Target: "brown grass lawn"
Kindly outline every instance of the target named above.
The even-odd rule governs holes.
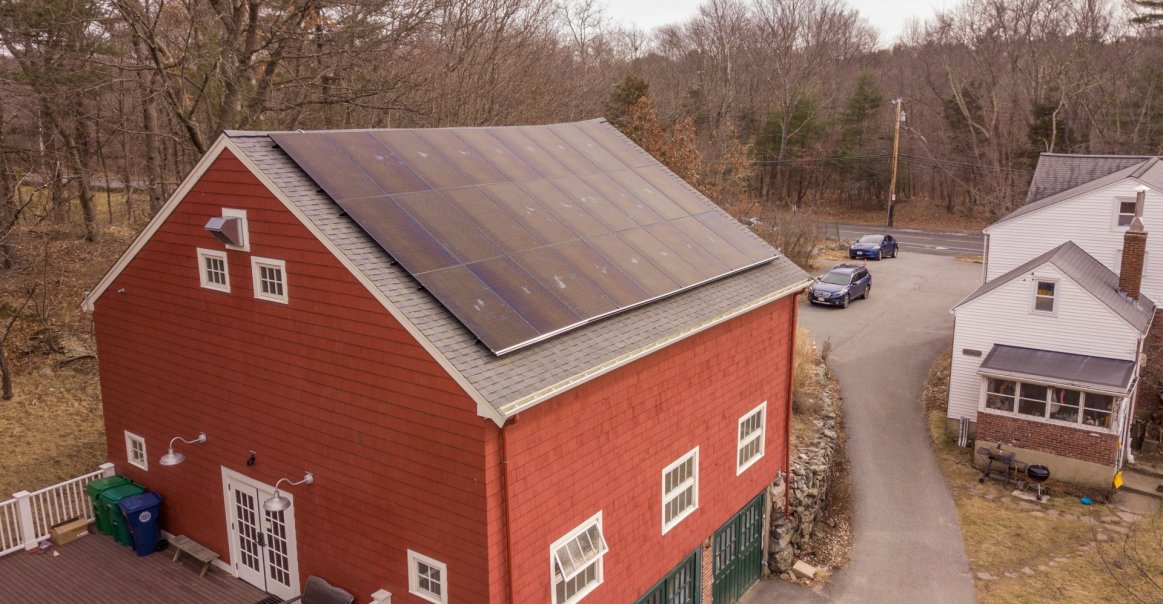
[[[1087,506],[1079,502],[1079,491],[1061,483],[1051,484],[1055,496],[1049,504],[1041,506],[1010,497],[1011,488],[992,480],[981,486],[977,481],[980,474],[972,468],[972,450],[959,448],[946,432],[944,411],[950,356],[948,352],[933,365],[924,397],[936,455],[954,499],[979,599],[982,604],[1062,602],[1163,602],[1163,516],[1140,519],[1132,525],[1112,519],[1116,509],[1101,503]],[[994,578],[982,578],[982,572]]]
[[[17,267],[0,274],[0,336],[12,321],[12,328],[5,342],[13,372],[14,399],[0,402],[0,501],[19,490],[36,490],[93,470],[106,458],[96,361],[90,358],[72,359],[94,353],[91,317],[80,308],[84,293],[91,289],[128,244],[134,232],[131,228],[104,226],[105,238],[94,244],[81,242],[78,231],[39,227],[22,228],[15,232]],[[31,299],[28,291],[36,287]]]

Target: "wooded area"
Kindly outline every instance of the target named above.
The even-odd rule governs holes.
[[[221,130],[418,127],[545,123],[606,116],[654,151],[668,153],[667,163],[720,200],[745,199],[785,206],[883,207],[886,200],[894,98],[900,97],[907,120],[902,126],[899,196],[938,204],[950,213],[994,217],[1019,206],[1039,152],[1154,154],[1163,150],[1163,46],[1150,14],[1159,2],[1107,0],[965,0],[955,8],[912,26],[891,48],[845,0],[707,0],[690,19],[649,33],[613,25],[594,0],[0,0],[0,267],[13,262],[7,234],[17,225],[74,223],[89,241],[99,238],[104,224],[138,225],[156,210]]]

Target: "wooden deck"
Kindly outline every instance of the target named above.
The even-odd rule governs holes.
[[[118,545],[110,536],[89,534],[73,542],[38,553],[18,552],[0,558],[0,602],[45,603],[84,602],[90,604],[256,604],[269,596],[264,592],[217,569],[212,569],[203,577],[199,577],[201,562],[185,556],[178,562],[172,562],[172,551],[137,558],[132,549]]]

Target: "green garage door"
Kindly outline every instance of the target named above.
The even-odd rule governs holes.
[[[691,554],[645,595],[640,598],[636,604],[699,604],[701,567],[699,554],[697,550]]]
[[[715,533],[713,541],[713,604],[732,604],[738,601],[750,586],[761,577],[764,508],[766,501],[766,490],[749,503]]]

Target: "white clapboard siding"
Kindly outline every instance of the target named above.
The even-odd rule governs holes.
[[[1133,178],[1047,207],[1012,220],[992,225],[986,229],[989,239],[989,255],[985,280],[991,280],[1068,240],[1073,242],[1117,274],[1120,267],[1125,227],[1117,227],[1117,198],[1135,198],[1135,190],[1141,183]],[[1142,292],[1158,304],[1163,304],[1163,195],[1151,188],[1146,195],[1143,219],[1148,234],[1147,245],[1148,250]]]
[[[990,292],[956,309],[955,333],[950,382],[948,417],[956,419],[967,417],[975,421],[983,383],[977,371],[981,363],[995,344],[1025,347],[1068,353],[1128,360],[1135,360],[1140,334],[1107,306],[1095,298],[1048,262],[1033,271],[1037,278],[1057,280],[1056,314],[1048,315],[1032,312],[1034,284],[1029,274],[1020,276]],[[981,351],[981,357],[967,356],[962,352],[966,349]]]

